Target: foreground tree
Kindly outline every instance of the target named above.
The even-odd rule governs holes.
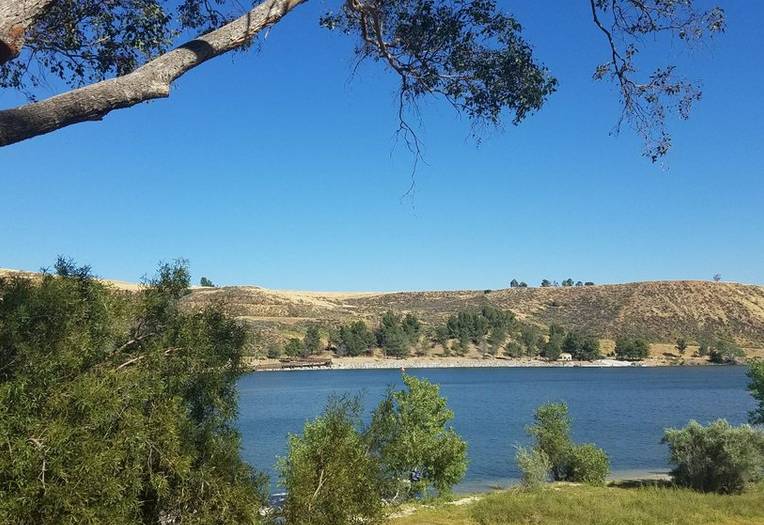
[[[757,401],[757,407],[749,413],[749,423],[761,425],[764,424],[764,360],[757,359],[751,362],[748,367],[747,374],[750,380],[748,385],[748,389],[752,396]]]
[[[215,307],[188,314],[178,306],[189,285],[188,269],[182,264],[160,266],[158,274],[139,294],[119,292],[93,278],[88,269],[60,259],[53,272],[34,279],[14,276],[0,279],[0,442],[0,522],[9,524],[44,523],[157,523],[175,520],[185,523],[254,523],[262,500],[257,489],[259,477],[239,458],[239,438],[234,423],[237,408],[235,391],[246,334],[238,324]]]
[[[380,459],[387,481],[386,493],[388,498],[409,497],[431,493],[433,488],[443,495],[463,478],[467,467],[466,444],[449,425],[455,415],[448,407],[446,401],[440,394],[438,385],[404,374],[402,379],[407,389],[398,391],[391,391],[374,411],[368,433],[371,449]]]
[[[0,147],[81,122],[99,120],[112,111],[170,95],[172,82],[210,59],[251,45],[257,37],[307,0],[264,0],[247,9],[235,0],[165,2],[161,0],[94,2],[87,0],[0,0],[0,86],[29,93],[46,80],[45,72],[76,89],[52,97],[0,112]],[[440,96],[479,125],[499,126],[505,119],[516,125],[540,108],[557,87],[556,79],[537,61],[517,19],[498,10],[492,0],[334,0],[320,23],[326,28],[339,30],[357,39],[357,58],[379,61],[400,78],[401,130],[414,149],[418,146],[415,134],[403,117],[406,108],[427,94]],[[594,79],[612,79],[618,87],[623,109],[615,130],[626,120],[643,137],[646,155],[655,160],[667,152],[671,143],[664,123],[672,111],[686,119],[692,103],[701,97],[697,85],[676,75],[674,65],[650,66],[645,74],[637,61],[650,36],[667,33],[689,43],[725,29],[722,9],[700,10],[693,0],[588,0],[592,21],[603,36],[607,60],[595,68]],[[179,35],[197,32],[197,38],[173,48]]]
[[[284,514],[288,524],[315,525],[343,525],[357,523],[380,523],[383,517],[382,496],[382,470],[376,458],[368,453],[368,446],[360,426],[361,405],[358,399],[336,398],[331,400],[321,416],[306,424],[302,435],[290,435],[287,455],[279,463],[282,481],[287,493]]]

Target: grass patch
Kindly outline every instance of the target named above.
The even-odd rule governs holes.
[[[526,492],[518,489],[487,495],[476,502],[464,505],[443,504],[433,508],[426,508],[409,515],[390,520],[391,525],[507,525],[515,524],[530,525],[666,525],[694,525],[703,524],[726,525],[764,525],[764,486],[760,485],[740,495],[729,496],[713,494],[703,494],[688,490],[669,487],[650,486],[636,487],[597,487],[566,485],[553,485],[536,492]]]

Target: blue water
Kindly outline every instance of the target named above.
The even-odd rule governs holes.
[[[580,442],[595,442],[608,453],[615,475],[668,471],[667,448],[659,443],[665,427],[685,425],[690,418],[705,423],[722,417],[735,424],[742,423],[754,404],[746,389],[745,369],[741,367],[666,367],[661,368],[517,368],[429,369],[411,370],[410,374],[437,382],[455,414],[454,426],[469,444],[469,467],[465,480],[457,489],[471,491],[506,485],[519,477],[514,461],[515,445],[529,443],[523,428],[531,422],[535,408],[546,401],[567,401],[572,416],[574,439]],[[269,473],[274,483],[278,480],[273,469],[276,457],[285,453],[287,433],[300,433],[305,421],[319,415],[328,397],[334,393],[362,394],[369,410],[381,399],[389,385],[401,386],[400,373],[395,370],[348,370],[344,371],[305,371],[254,373],[244,377],[239,381],[240,403],[239,427],[242,435],[244,457],[252,465]]]

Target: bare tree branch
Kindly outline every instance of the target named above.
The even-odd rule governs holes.
[[[126,75],[96,83],[43,100],[0,112],[0,147],[59,129],[77,123],[101,119],[113,110],[129,107],[145,101],[169,96],[172,82],[187,72],[210,59],[246,45],[263,29],[277,22],[290,11],[307,0],[266,0],[239,18],[219,28],[161,55]]]

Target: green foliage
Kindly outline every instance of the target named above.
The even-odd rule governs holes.
[[[594,337],[574,332],[570,332],[566,336],[562,344],[562,351],[569,353],[577,360],[595,360],[601,358],[599,344],[599,340]]]
[[[532,448],[518,447],[516,454],[516,461],[522,474],[521,482],[524,488],[531,490],[538,489],[547,481],[552,465],[547,455],[541,450],[537,448]]]
[[[574,443],[570,437],[571,423],[567,405],[563,403],[547,403],[538,408],[534,416],[534,424],[527,428],[528,433],[534,438],[534,449],[545,456],[549,462],[551,475],[555,481],[563,481],[580,482],[595,485],[603,484],[609,472],[609,461],[606,452],[592,444],[579,445]]]
[[[386,312],[382,317],[380,326],[377,332],[377,340],[380,347],[384,350],[386,355],[397,357],[405,357],[409,355],[409,347],[412,342],[410,338],[410,332],[406,332],[412,328],[405,328],[401,316],[392,312]]]
[[[522,346],[518,343],[514,341],[510,341],[506,346],[505,350],[505,354],[509,357],[514,358],[521,358],[524,354],[524,350]]]
[[[284,352],[287,356],[292,357],[297,357],[305,355],[306,351],[305,347],[302,341],[298,338],[289,338],[284,346]]]
[[[552,282],[551,281],[547,279],[543,279],[541,282],[541,287],[550,287],[552,286]]]
[[[536,325],[524,324],[520,330],[520,340],[524,347],[526,355],[530,356],[534,356],[538,355],[544,342],[540,329]]]
[[[562,283],[561,283],[563,287],[570,287],[574,286],[574,282],[572,278],[570,278],[563,280]]]
[[[278,467],[287,496],[284,508],[284,515],[288,523],[311,525],[347,525],[357,523],[378,523],[382,521],[382,474],[379,462],[370,454],[363,433],[359,430],[361,406],[357,399],[333,398],[329,403],[321,416],[305,424],[303,435],[289,435],[287,456],[280,459]]]
[[[568,451],[567,464],[566,468],[567,472],[567,480],[573,482],[585,483],[591,485],[604,485],[610,469],[608,456],[602,449],[592,444],[573,445]]]
[[[672,476],[676,484],[705,492],[740,493],[748,483],[760,480],[764,472],[764,433],[747,425],[735,427],[723,420],[718,420],[705,427],[693,420],[683,429],[666,429],[662,442],[670,447],[670,462],[675,466],[672,472]]]
[[[534,448],[540,452],[544,453],[551,463],[551,473],[554,480],[558,481],[567,479],[567,464],[569,452],[572,446],[570,435],[571,421],[568,412],[568,406],[564,403],[548,403],[538,407],[534,415],[534,424],[528,427],[527,431],[535,440]]]
[[[445,400],[440,394],[438,385],[405,374],[401,377],[407,389],[398,391],[391,391],[374,411],[368,433],[372,451],[380,459],[387,481],[387,492],[390,497],[402,490],[410,496],[427,495],[433,488],[440,494],[448,493],[463,477],[467,469],[466,444],[451,427],[450,423],[454,417]]]
[[[338,355],[358,356],[369,351],[374,345],[376,341],[374,335],[363,321],[358,320],[347,325],[341,326],[337,334],[335,343],[337,347],[337,351]]]
[[[189,287],[188,271],[183,263],[160,266],[158,274],[139,294],[119,292],[90,277],[88,269],[61,259],[56,265],[56,275],[46,274],[37,280],[20,277],[0,278],[0,465],[0,522],[10,524],[35,523],[159,523],[163,518],[183,516],[184,523],[252,523],[257,521],[257,510],[262,500],[258,490],[260,478],[239,458],[239,439],[234,423],[237,408],[236,386],[246,334],[240,325],[216,308],[184,314],[178,303]]]
[[[752,424],[764,424],[764,360],[757,359],[748,364],[747,374],[750,380],[748,385],[748,389],[754,399],[757,401],[758,405],[754,410],[749,413],[749,422]]]
[[[483,353],[496,354],[506,339],[509,331],[515,321],[513,314],[485,304],[480,310],[472,309],[461,311],[449,317],[446,324],[449,337],[457,339],[459,343],[457,349],[462,356],[466,352],[470,341],[477,345],[488,344]]]
[[[317,354],[321,352],[321,340],[319,328],[315,325],[311,325],[307,328],[303,343],[304,347],[307,354]]]
[[[269,359],[276,359],[280,358],[283,352],[281,346],[275,343],[273,343],[268,346],[266,354]]]
[[[448,347],[447,346],[449,341],[449,332],[447,326],[443,325],[437,325],[433,331],[433,338],[434,342],[441,345],[444,349]]]
[[[215,286],[211,280],[204,276],[202,276],[200,280],[200,286],[205,287],[213,287]]]
[[[544,358],[551,360],[558,360],[562,352],[562,348],[565,337],[565,330],[560,325],[552,324],[549,328],[549,337],[542,347],[541,354]]]
[[[633,338],[620,338],[616,341],[615,352],[617,359],[630,360],[635,361],[644,359],[649,356],[649,343],[643,339]]]
[[[512,114],[512,123],[517,124],[529,114],[539,109],[545,100],[556,88],[556,82],[543,67],[535,63],[531,48],[522,38],[520,25],[515,19],[500,12],[493,1],[467,2],[453,2],[441,0],[388,0],[359,7],[358,3],[344,2],[340,11],[322,17],[322,26],[329,28],[337,28],[360,36],[359,57],[385,61],[402,79],[401,101],[410,101],[428,93],[440,93],[476,123],[498,125],[504,112]]]
[[[684,355],[685,352],[688,346],[688,344],[685,338],[679,338],[677,339],[675,347],[677,351],[678,351],[680,355]]]
[[[724,339],[717,339],[709,350],[709,360],[714,363],[721,364],[727,364],[736,363],[742,359],[745,355],[744,351],[735,343],[732,341]]]

